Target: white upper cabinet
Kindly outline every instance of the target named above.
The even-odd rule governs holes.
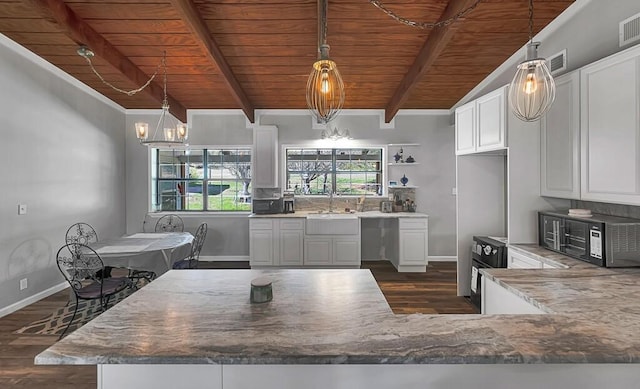
[[[479,152],[501,149],[506,147],[506,105],[507,87],[505,86],[483,96],[476,100],[477,134],[477,145],[476,150]]]
[[[455,114],[455,125],[456,133],[455,131],[456,154],[466,154],[475,152],[476,146],[476,132],[475,128],[476,124],[475,115],[475,100],[456,109]]]
[[[634,47],[582,68],[581,73],[581,133],[582,153],[581,196],[583,200],[640,205],[640,47]]]
[[[507,85],[464,105],[456,109],[455,116],[456,138],[456,154],[458,155],[497,150],[507,147],[506,138],[506,97]]]
[[[252,186],[255,188],[278,188],[278,130],[276,126],[256,126],[253,130],[253,144],[252,167]]]
[[[556,78],[556,95],[555,102],[547,113],[541,120],[541,180],[540,195],[545,196],[570,199],[580,199],[580,81],[579,72],[577,71]]]

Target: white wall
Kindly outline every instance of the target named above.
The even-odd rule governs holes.
[[[81,221],[88,222],[96,228],[99,238],[123,235],[125,230],[124,155],[124,110],[105,99],[4,36],[0,34],[0,105],[3,109],[4,124],[1,131],[0,186],[4,189],[0,200],[0,282],[0,310],[63,282],[55,261],[55,254],[64,243],[65,232],[71,224]],[[28,289],[19,291],[19,279],[28,278]],[[18,204],[27,204],[27,215],[18,215]]]
[[[455,184],[455,159],[453,151],[454,133],[447,113],[412,115],[401,115],[396,118],[394,129],[380,129],[380,118],[378,112],[368,111],[356,115],[344,113],[331,125],[343,129],[349,129],[354,139],[349,145],[385,145],[389,143],[421,143],[414,156],[421,164],[419,168],[406,169],[405,173],[412,183],[421,187],[416,190],[417,211],[429,214],[429,256],[455,256],[456,250],[455,221],[455,197],[450,193]],[[139,145],[135,139],[133,125],[146,113],[138,111],[129,111],[127,117],[127,233],[133,233],[142,230],[148,207],[149,189],[146,181],[149,159],[146,148]],[[197,213],[187,215],[186,228],[193,231],[200,222],[206,221],[210,229],[201,255],[238,258],[249,257],[248,222],[246,215],[214,215]],[[190,143],[194,145],[252,145],[252,132],[241,112],[218,114],[213,111],[190,110]],[[311,120],[307,111],[267,113],[260,117],[260,125],[274,125],[278,127],[279,144],[302,144],[317,145],[322,131],[313,129]],[[374,253],[378,253],[379,237],[364,237],[364,245]],[[155,223],[156,217],[147,216],[147,224]],[[154,121],[145,119],[153,126]]]

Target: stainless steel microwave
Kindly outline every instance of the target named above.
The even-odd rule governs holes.
[[[640,267],[640,220],[599,214],[594,214],[590,217],[583,217],[569,216],[568,212],[539,212],[539,246],[603,267]]]
[[[277,214],[283,212],[283,202],[282,198],[275,198],[271,199],[253,199],[252,204],[252,209],[253,213],[258,214]]]

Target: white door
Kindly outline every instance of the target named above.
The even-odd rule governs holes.
[[[302,230],[284,230],[280,229],[280,252],[279,265],[301,266],[303,263],[303,240],[304,234]]]
[[[268,266],[273,265],[273,234],[272,230],[250,230],[250,266]]]
[[[330,265],[332,262],[332,238],[305,237],[304,242],[304,265]]]
[[[582,154],[581,197],[586,200],[639,205],[640,199],[640,47],[635,48],[585,67],[581,71],[581,130]]]
[[[475,113],[475,102],[473,101],[456,109],[455,114],[455,131],[456,155],[472,153],[475,152],[476,146],[476,133],[475,128],[476,124]]]
[[[572,199],[580,199],[580,87],[579,70],[556,79],[556,97],[554,103],[549,111],[541,120],[541,195],[545,196]]]
[[[339,266],[360,266],[361,261],[360,254],[360,239],[351,239],[335,238],[333,242],[333,251],[334,253],[333,264]]]
[[[477,145],[476,150],[479,152],[501,149],[506,147],[506,109],[505,97],[507,87],[504,87],[476,99],[477,135]]]

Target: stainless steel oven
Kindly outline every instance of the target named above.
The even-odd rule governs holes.
[[[472,259],[471,290],[470,299],[472,304],[477,308],[478,312],[481,312],[481,295],[482,275],[479,269],[488,268],[507,268],[507,257],[506,244],[503,239],[497,240],[497,238],[478,236],[474,236],[472,247]]]
[[[606,215],[594,214],[590,217],[569,216],[567,213],[559,212],[539,212],[539,244],[543,247],[599,266],[614,267],[640,267],[640,220]]]

